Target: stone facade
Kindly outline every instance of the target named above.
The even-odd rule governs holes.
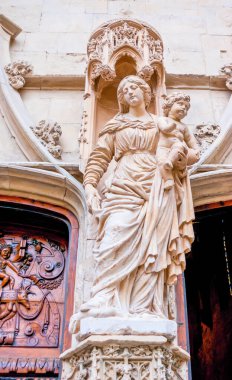
[[[106,107],[102,106],[95,92],[94,85],[102,84],[100,91],[104,92],[106,82],[115,80],[114,68],[105,66],[107,62],[99,60],[94,62],[94,52],[99,41],[94,41],[101,35],[102,27],[113,20],[120,29],[116,34],[126,36],[128,26],[142,28],[157,32],[152,49],[161,68],[160,76],[164,91],[168,94],[183,90],[191,96],[191,107],[184,121],[198,138],[202,149],[201,159],[190,170],[194,205],[198,206],[231,199],[232,183],[232,160],[231,139],[232,135],[231,72],[232,51],[231,27],[232,7],[230,1],[203,0],[191,1],[178,0],[174,1],[141,0],[86,0],[33,0],[33,7],[28,0],[3,0],[0,4],[0,119],[0,170],[2,175],[0,195],[24,198],[63,207],[73,213],[79,224],[78,263],[76,273],[74,313],[78,311],[79,305],[88,300],[94,272],[92,252],[96,231],[93,218],[88,214],[82,184],[82,176],[87,157],[96,140],[94,125],[97,108],[105,120],[111,112],[116,113],[117,106],[109,101]],[[51,145],[58,147],[59,154],[54,154],[33,132],[41,120],[57,122],[62,128],[58,143]],[[137,73],[146,80],[150,80],[154,68],[140,46],[132,51],[144,65],[138,65]],[[130,365],[120,356],[117,360],[118,369],[121,379],[129,379]],[[70,372],[69,359],[65,361],[64,380]],[[78,378],[88,378],[84,371]],[[77,344],[73,338],[74,349]],[[159,45],[158,34],[162,41]],[[127,46],[131,45],[128,37]],[[91,355],[91,348],[86,354]],[[98,119],[99,127],[102,119]]]

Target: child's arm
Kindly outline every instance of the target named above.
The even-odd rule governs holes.
[[[12,269],[16,274],[18,274],[18,270],[16,268],[12,263],[8,261],[7,263],[8,267]]]
[[[184,135],[184,140],[189,149],[188,150],[188,160],[187,164],[190,165],[194,164],[195,163],[199,160],[200,156],[200,149],[197,141],[194,135],[191,130],[186,126],[188,125],[183,125],[185,126]]]
[[[163,117],[160,117],[158,120],[158,124],[159,128],[163,133],[168,134],[174,131],[176,127],[176,125],[173,121],[173,123],[170,122],[169,124],[169,120]]]

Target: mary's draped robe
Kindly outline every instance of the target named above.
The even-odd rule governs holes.
[[[194,215],[190,185],[188,175],[182,179],[176,176],[175,185],[170,191],[163,191],[163,181],[159,172],[156,155],[159,137],[157,119],[153,114],[148,122],[133,119],[119,114],[107,124],[101,133],[96,147],[91,154],[87,164],[84,180],[84,184],[91,184],[96,187],[100,179],[114,157],[117,165],[106,186],[101,210],[95,213],[99,219],[98,234],[94,252],[96,263],[96,276],[92,290],[92,297],[88,303],[89,307],[101,310],[113,309],[118,314],[144,316],[148,314],[156,317],[167,318],[167,309],[166,294],[167,286],[175,283],[178,275],[185,270],[185,253],[189,252],[194,237],[192,223]]]

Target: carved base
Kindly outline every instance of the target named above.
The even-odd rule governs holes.
[[[141,380],[187,380],[187,363],[190,357],[188,353],[182,349],[167,341],[166,337],[158,336],[131,336],[127,335],[121,336],[99,336],[95,335],[90,337],[79,343],[76,348],[68,350],[61,355],[63,362],[62,380]]]
[[[96,335],[140,335],[144,336],[147,335],[164,336],[169,340],[173,340],[177,334],[177,325],[175,321],[171,320],[151,317],[143,319],[141,318],[123,318],[115,317],[99,318],[89,317],[87,318],[83,318],[80,322],[80,330],[78,334],[78,340],[81,341],[89,336]]]

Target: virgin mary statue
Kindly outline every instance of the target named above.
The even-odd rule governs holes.
[[[157,150],[159,139],[158,117],[147,111],[151,98],[151,91],[149,85],[143,80],[136,76],[127,76],[120,82],[117,93],[119,106],[119,113],[107,123],[101,132],[96,147],[92,152],[88,161],[84,177],[84,183],[89,211],[95,214],[99,221],[97,238],[94,250],[94,256],[96,264],[96,272],[90,300],[81,306],[80,313],[81,318],[92,316],[100,317],[113,316],[147,318],[145,317],[168,318],[167,301],[167,286],[175,284],[178,275],[185,270],[185,254],[189,251],[194,237],[193,233],[192,222],[194,215],[190,185],[188,175],[178,180],[171,189],[165,190],[164,185],[157,162]],[[102,200],[96,187],[113,158],[116,162],[116,166],[112,175],[105,188]],[[181,172],[187,167],[188,158],[194,154],[185,154],[180,150],[178,165]]]

